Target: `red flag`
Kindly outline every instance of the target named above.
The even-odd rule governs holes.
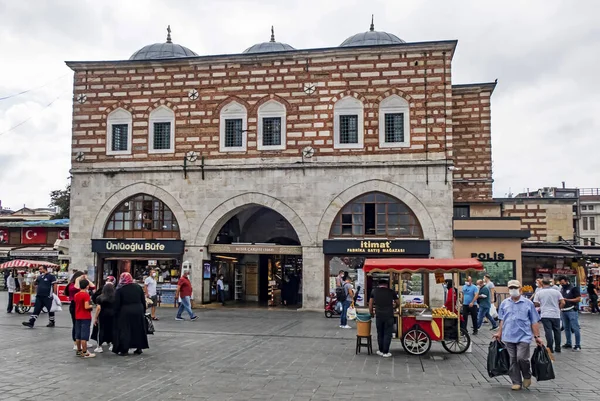
[[[9,239],[9,235],[8,230],[4,228],[0,228],[0,244],[4,244],[8,243]]]
[[[65,239],[69,239],[69,230],[67,229],[62,229],[64,230],[60,230],[58,234],[58,238],[62,240]]]
[[[21,240],[22,244],[46,244],[47,240],[47,232],[45,228],[41,227],[35,227],[31,228],[22,228],[22,236]]]

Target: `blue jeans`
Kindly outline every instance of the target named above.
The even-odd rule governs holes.
[[[580,347],[580,340],[581,338],[580,333],[580,329],[577,310],[573,310],[571,311],[561,312],[561,316],[563,324],[566,341],[566,345],[572,345],[571,340],[571,331],[573,331],[575,335],[575,346]]]
[[[184,310],[189,314],[190,318],[194,318],[195,316],[191,308],[191,305],[190,296],[184,296],[186,297],[181,297],[181,301],[177,314],[177,318],[181,318]]]
[[[351,302],[350,300],[346,300],[342,302],[342,309],[340,325],[342,326],[346,326],[348,322],[347,321],[347,312],[351,304]]]
[[[477,326],[478,330],[482,326],[484,317],[486,317],[492,326],[494,328],[498,327],[496,322],[492,317],[490,313],[490,311],[491,307],[482,306],[480,305],[478,313]]]

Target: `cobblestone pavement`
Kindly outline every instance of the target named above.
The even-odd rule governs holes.
[[[70,321],[67,310],[58,314],[56,329],[46,328],[46,315],[41,316],[37,327],[32,330],[20,326],[27,316],[1,313],[0,318],[0,400],[154,400],[369,400],[451,400],[560,400],[600,400],[600,385],[597,367],[600,361],[600,319],[595,316],[582,315],[583,353],[565,352],[558,355],[555,365],[557,379],[550,382],[535,383],[530,390],[511,392],[506,377],[488,379],[485,366],[487,349],[491,336],[485,327],[475,339],[472,353],[458,356],[447,353],[436,343],[429,355],[421,358],[406,355],[397,341],[392,344],[393,358],[387,359],[364,354],[355,355],[355,331],[338,329],[338,319],[327,319],[321,314],[309,312],[255,310],[247,309],[202,309],[197,311],[201,319],[196,322],[174,322],[174,309],[159,309],[160,321],[156,323],[157,334],[150,337],[150,349],[140,356],[118,357],[111,353],[99,354],[96,359],[84,360],[75,358],[70,339]],[[0,311],[5,311],[6,293],[1,292]]]

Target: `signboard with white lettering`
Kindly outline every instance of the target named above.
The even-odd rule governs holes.
[[[177,240],[141,240],[97,239],[92,239],[92,251],[97,253],[108,254],[182,254],[184,250],[185,241]]]
[[[382,239],[354,240],[331,239],[323,241],[323,250],[324,254],[342,255],[346,254],[385,255],[396,255],[400,254],[413,255],[430,255],[430,241],[426,240],[394,240]]]

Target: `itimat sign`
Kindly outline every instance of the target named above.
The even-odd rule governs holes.
[[[185,242],[180,240],[116,240],[98,239],[96,240],[92,240],[92,251],[97,253],[110,254],[182,254],[184,250],[184,246]]]
[[[365,254],[369,255],[382,254],[390,254],[429,255],[430,251],[430,242],[427,240],[390,240],[386,239],[382,240],[342,240],[344,239],[323,240],[323,248],[324,254]]]

